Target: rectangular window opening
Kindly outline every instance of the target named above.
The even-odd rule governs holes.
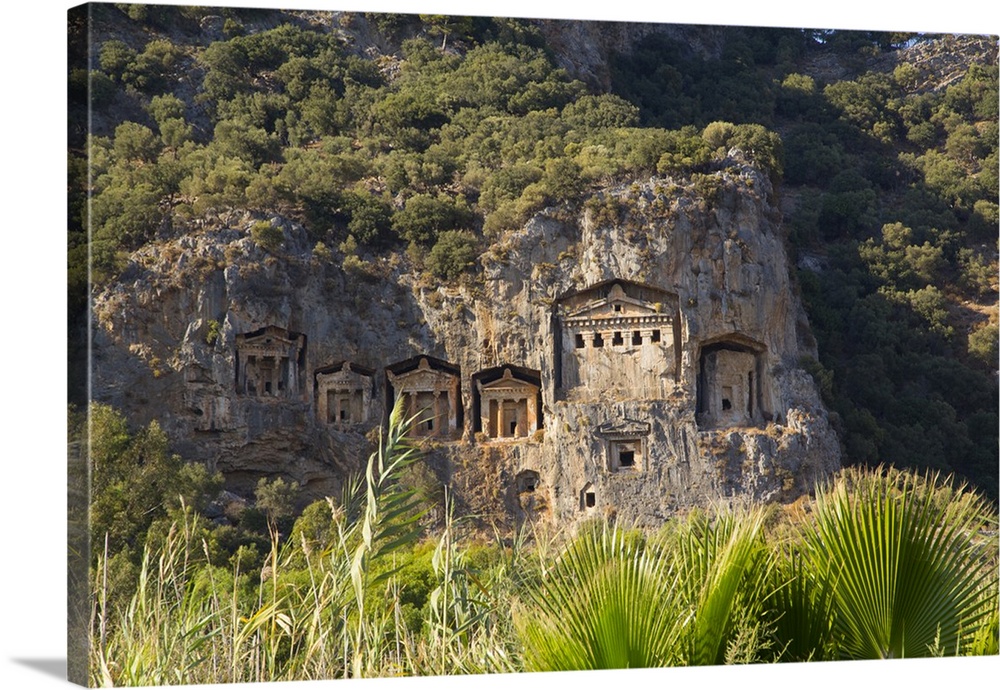
[[[622,450],[619,454],[619,467],[631,467],[635,465],[635,450]]]
[[[582,334],[575,334],[575,346],[577,349],[581,349],[585,347],[584,338]]]
[[[621,332],[614,332],[612,343],[614,346],[623,345],[624,341]]]
[[[587,492],[585,495],[585,504],[587,508],[591,508],[595,507],[596,503],[596,494],[593,492]]]
[[[637,346],[642,344],[642,337],[640,331],[632,331],[632,345]]]
[[[613,307],[615,312],[621,312],[622,310],[622,305],[620,304],[614,304],[614,306]]]
[[[593,341],[593,346],[596,348],[602,348],[604,345],[604,341],[602,335],[599,333],[595,333]]]
[[[655,343],[659,343],[661,339],[661,333],[659,329],[652,331],[651,342]]]

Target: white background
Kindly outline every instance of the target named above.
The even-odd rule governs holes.
[[[72,3],[8,2],[0,19],[3,29],[0,98],[3,126],[0,143],[3,205],[0,214],[3,346],[0,368],[0,427],[3,431],[0,484],[0,578],[0,689],[62,687],[65,670],[65,251],[66,127],[65,16]],[[373,11],[393,11],[718,24],[979,33],[1000,34],[995,3],[970,0],[898,4],[895,16],[879,2],[853,0],[827,3],[730,2],[648,3],[635,0],[596,3],[547,0],[482,0],[476,3],[449,0],[343,1],[288,2],[288,7]],[[862,688],[888,681],[918,687],[948,688],[953,685],[994,687],[1000,672],[1000,657],[940,661],[852,662],[711,669],[686,669],[462,678],[355,681],[352,686],[378,688],[506,688],[510,682],[529,689],[567,684],[584,687],[628,684],[637,688],[737,686],[842,688],[852,683]],[[334,680],[308,683],[280,683],[275,688],[335,687]],[[280,3],[221,1],[220,5],[270,7]],[[212,686],[250,689],[258,685]]]

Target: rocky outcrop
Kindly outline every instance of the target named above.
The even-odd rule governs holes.
[[[489,247],[480,258],[481,270],[457,284],[437,286],[398,256],[353,259],[314,251],[303,228],[278,217],[269,220],[283,231],[282,248],[270,254],[250,239],[251,216],[234,217],[137,252],[123,278],[95,299],[94,397],[121,407],[139,424],[157,418],[183,455],[224,471],[230,491],[247,496],[260,476],[283,476],[304,486],[303,501],[336,494],[345,475],[360,468],[396,394],[404,394],[411,410],[422,414],[420,429],[430,483],[448,484],[460,510],[509,525],[528,518],[570,524],[599,514],[654,525],[681,508],[729,499],[792,500],[839,465],[839,448],[812,380],[799,365],[812,343],[788,272],[781,228],[766,175],[732,158],[723,170],[686,179],[658,178],[605,190],[579,207],[551,208]]]
[[[611,66],[613,57],[630,53],[639,42],[652,34],[659,34],[674,40],[682,50],[705,59],[718,59],[723,50],[725,29],[720,27],[634,22],[575,21],[556,20],[533,20],[552,50],[557,63],[573,77],[602,90],[608,90],[612,85]]]

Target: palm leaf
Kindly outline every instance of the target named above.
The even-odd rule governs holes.
[[[737,625],[754,625],[762,609],[763,600],[769,595],[766,585],[772,559],[762,539],[763,513],[760,509],[736,512],[724,511],[712,522],[702,515],[694,515],[682,526],[675,538],[677,542],[676,562],[686,607],[690,614],[683,635],[684,663],[691,665],[710,665],[724,662]]]
[[[560,670],[630,668],[668,665],[675,659],[677,614],[672,575],[665,552],[641,547],[617,529],[604,527],[586,532],[571,543],[554,568],[542,581],[539,587],[528,591],[528,606],[516,612],[515,625],[523,644],[526,668],[530,670]]]
[[[977,532],[990,518],[985,502],[934,476],[924,478],[894,470],[878,471],[847,470],[836,483],[817,492],[815,529],[807,533],[809,563],[819,581],[826,583],[831,598],[833,627],[842,655],[851,658],[895,658],[960,653],[971,641],[990,609],[983,606],[981,595],[990,573],[981,563],[982,550],[975,545]]]

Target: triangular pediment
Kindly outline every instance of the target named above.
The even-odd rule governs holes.
[[[367,385],[371,377],[367,374],[353,370],[351,362],[345,362],[340,369],[336,369],[325,372],[317,372],[316,377],[318,385],[326,388],[341,386],[348,387],[346,386],[361,387]]]
[[[286,329],[275,326],[268,326],[256,331],[239,335],[238,340],[242,345],[247,346],[286,348],[300,345],[302,339],[301,335],[287,331]]]
[[[458,380],[458,376],[449,372],[438,370],[431,365],[427,358],[421,358],[418,368],[398,374],[389,371],[388,376],[393,385],[401,390],[420,391],[438,390],[452,385]]]
[[[508,389],[527,390],[535,392],[539,390],[538,386],[530,382],[519,379],[507,368],[502,377],[488,383],[478,383],[480,391],[501,390]]]

